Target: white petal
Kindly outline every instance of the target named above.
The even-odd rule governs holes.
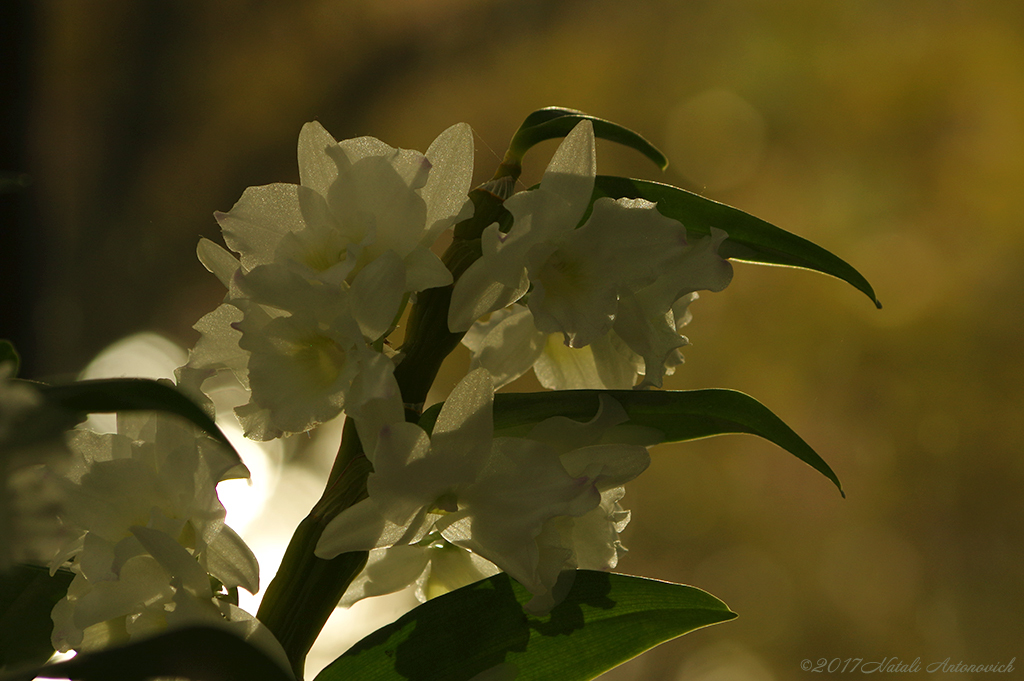
[[[397,316],[406,291],[405,265],[395,252],[388,250],[364,267],[352,282],[351,294],[352,310],[364,337],[371,342],[375,341],[390,329]]]
[[[169,575],[155,559],[149,556],[141,556],[128,560],[122,567],[119,581],[101,581],[76,600],[73,621],[79,629],[127,615],[147,604],[163,601],[169,601],[173,596],[173,590],[169,583]]]
[[[330,186],[337,177],[337,167],[333,160],[326,154],[326,149],[337,144],[336,140],[323,127],[319,122],[313,121],[305,124],[300,131],[298,146],[298,161],[301,185],[308,187],[318,193],[325,196]]]
[[[240,255],[241,265],[247,269],[272,262],[277,245],[285,234],[302,229],[306,225],[299,206],[298,185],[279,183],[257,187],[248,187],[230,212],[215,214],[229,248]]]
[[[372,550],[365,568],[352,583],[339,603],[340,607],[348,607],[365,598],[389,594],[399,591],[419,580],[430,563],[429,549],[421,546],[394,546],[389,548]]]
[[[471,328],[462,341],[473,352],[471,369],[480,368],[486,369],[492,376],[494,387],[498,389],[516,379],[530,369],[542,354],[547,335],[537,330],[528,307],[514,304],[510,309],[495,311],[487,322],[479,322]]]
[[[582,121],[574,127],[557,149],[541,181],[541,188],[562,197],[568,204],[567,216],[575,215],[576,222],[582,216],[591,199],[596,171],[596,153],[593,127],[590,121]]]
[[[406,277],[406,291],[417,292],[432,288],[448,285],[452,283],[452,274],[438,256],[427,248],[416,247],[405,257]]]
[[[598,490],[602,491],[623,485],[639,476],[650,465],[650,457],[646,447],[638,445],[602,444],[579,448],[562,455],[562,462],[569,474],[578,477],[585,476],[593,481]]]
[[[255,556],[239,535],[229,527],[224,526],[213,541],[207,545],[207,570],[223,584],[228,587],[240,586],[254,595],[259,589],[259,567]]]
[[[360,371],[353,380],[352,385],[346,399],[346,413],[348,417],[354,419],[359,437],[367,457],[373,462],[380,430],[384,427],[403,422],[405,418],[404,409],[398,384],[394,377],[394,366],[389,358],[375,353],[363,361]]]
[[[163,532],[145,527],[133,526],[131,530],[133,535],[173,578],[180,579],[183,586],[196,597],[209,599],[213,597],[208,575],[195,558],[177,541]]]
[[[313,553],[319,558],[330,560],[343,553],[358,551],[365,551],[385,545],[386,535],[385,531],[390,524],[383,518],[377,505],[372,499],[365,499],[344,510],[330,521],[325,528]]]
[[[560,334],[545,335],[544,349],[533,367],[539,381],[546,388],[556,390],[592,389],[630,389],[635,382],[638,370],[642,365],[642,360],[632,352],[611,332],[594,340],[584,348],[571,348],[565,345]]]
[[[200,339],[189,353],[189,360],[185,365],[176,370],[177,385],[195,400],[208,401],[202,393],[201,388],[204,381],[222,369],[231,370],[243,387],[247,387],[247,369],[249,353],[237,346],[242,333],[232,326],[243,318],[242,312],[232,305],[223,304],[199,320],[193,328],[200,332]],[[209,402],[209,409],[214,408]]]
[[[197,247],[197,256],[206,269],[215,275],[227,289],[231,289],[231,281],[240,266],[238,259],[216,243],[206,238],[201,238]]]
[[[518,267],[520,279],[517,286],[511,287],[495,280],[491,262],[481,257],[471,265],[456,282],[453,292],[449,309],[448,324],[450,330],[455,333],[469,329],[476,320],[485,315],[515,302],[525,294],[529,287],[529,281],[525,267]]]
[[[607,394],[599,394],[598,409],[594,417],[586,422],[579,422],[563,416],[550,417],[539,423],[531,429],[527,437],[556,447],[559,451],[566,452],[574,449],[599,443],[606,432],[613,427],[628,421],[628,415],[619,402]],[[577,476],[583,473],[569,468],[570,475]]]
[[[442,132],[426,151],[426,157],[432,165],[428,179],[421,192],[427,206],[426,225],[428,232],[426,239],[429,246],[440,232],[452,225],[465,206],[472,179],[474,150],[472,130],[468,124],[459,123]]]
[[[432,434],[432,448],[435,457],[462,462],[468,472],[474,472],[489,453],[493,432],[493,410],[494,388],[489,373],[482,369],[478,369],[467,374],[453,390],[442,407]]]
[[[425,507],[432,504],[452,486],[452,476],[459,473],[451,463],[435,460],[429,438],[425,432],[415,424],[402,421],[384,427],[379,431],[374,458],[374,471],[366,482],[369,495],[378,505],[379,512],[391,522],[397,525],[408,526],[416,515]]]
[[[344,153],[349,163],[353,164],[364,158],[371,157],[389,157],[397,150],[376,138],[367,136],[357,138],[347,139],[339,142],[338,145]]]

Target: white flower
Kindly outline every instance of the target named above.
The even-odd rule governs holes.
[[[554,390],[599,389],[628,389],[634,386],[636,379],[645,373],[644,359],[632,350],[613,329],[584,347],[576,348],[564,344],[562,333],[548,333],[538,330],[529,307],[517,303],[492,313],[486,321],[477,321],[461,341],[472,351],[471,369],[482,367],[492,375],[497,390],[532,369],[543,387]],[[694,292],[679,299],[672,307],[674,321],[678,329],[691,321],[688,305],[699,296]],[[664,361],[665,375],[674,374],[675,367],[684,361],[677,347]],[[684,343],[689,343],[685,336],[679,336]]]
[[[368,498],[345,510],[328,524],[318,544],[315,554],[328,559],[344,552],[416,545],[434,531],[451,544],[465,548],[497,565],[535,594],[535,608],[544,610],[554,604],[553,590],[561,570],[576,567],[574,545],[542,536],[546,525],[551,520],[580,518],[602,505],[602,493],[635,478],[650,462],[645,447],[600,442],[605,430],[625,420],[625,413],[609,397],[602,400],[602,411],[588,425],[561,418],[548,419],[534,427],[527,438],[493,437],[493,387],[488,373],[478,369],[463,379],[443,406],[431,437],[414,424],[399,422],[381,428],[373,458],[374,470],[367,481]],[[421,574],[410,562],[413,581]]]
[[[193,426],[160,414],[146,417],[119,417],[117,434],[98,434],[80,429],[70,437],[70,446],[79,457],[65,479],[66,506],[60,520],[75,533],[51,561],[52,572],[69,560],[75,576],[66,595],[53,609],[53,646],[59,650],[92,650],[181,624],[199,621],[221,622],[241,616],[217,600],[211,585],[211,575],[227,588],[240,587],[254,593],[258,590],[258,567],[254,556],[238,535],[223,523],[225,512],[216,495],[215,484],[221,480],[246,474],[212,439],[198,434]]]
[[[410,585],[415,585],[415,595],[419,601],[423,602],[498,573],[500,569],[491,562],[472,552],[451,544],[437,532],[432,532],[414,545],[401,545],[371,550],[366,566],[349,587],[339,605],[346,608],[365,598],[389,594],[403,589]]]
[[[500,233],[497,223],[484,230],[481,237],[482,257],[472,264],[454,286],[448,326],[455,332],[467,330],[477,318],[511,304],[526,294],[532,284],[528,302],[536,328],[545,333],[561,333],[567,346],[579,349],[596,342],[614,330],[627,347],[644,359],[644,385],[660,386],[665,366],[675,349],[687,343],[677,332],[674,305],[697,289],[721,290],[731,281],[732,267],[716,253],[727,233],[713,228],[709,237],[689,242],[683,225],[660,214],[653,203],[640,199],[597,199],[587,222],[577,229],[590,202],[596,169],[592,125],[586,120],[575,127],[558,148],[537,190],[517,194],[504,203],[515,220],[508,234]]]
[[[451,283],[451,274],[429,248],[440,232],[453,224],[467,206],[473,155],[472,134],[467,124],[456,124],[441,134],[425,153],[395,149],[374,138],[366,137],[336,142],[319,123],[311,122],[302,127],[298,150],[301,185],[279,184],[248,188],[230,212],[216,214],[228,246],[239,255],[244,273],[273,262],[287,265],[308,279],[351,286],[356,307],[352,310],[364,334],[372,342],[390,327],[406,294]]]
[[[465,124],[453,126],[439,136],[425,154],[395,149],[370,137],[337,142],[316,122],[303,126],[299,141],[300,185],[278,184],[248,188],[231,212],[217,214],[226,242],[239,258],[208,240],[200,240],[198,258],[228,289],[225,303],[196,323],[202,336],[178,374],[179,385],[198,401],[207,378],[228,369],[251,394],[250,402],[235,410],[248,437],[265,440],[307,430],[359,405],[345,398],[359,372],[391,370],[375,359],[380,353],[367,347],[390,331],[409,293],[451,283],[450,272],[428,248],[441,231],[453,224],[468,205],[466,197],[472,173],[472,134]]]

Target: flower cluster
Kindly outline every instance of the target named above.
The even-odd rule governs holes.
[[[488,373],[480,368],[463,379],[444,404],[431,436],[416,425],[402,421],[385,424],[380,430],[371,459],[375,468],[367,483],[369,497],[346,510],[329,522],[315,553],[325,559],[346,552],[394,547],[394,555],[385,558],[392,574],[374,580],[373,593],[388,593],[420,579],[434,557],[454,561],[452,546],[467,549],[510,574],[534,594],[531,609],[548,610],[556,601],[555,587],[560,573],[567,568],[611,569],[618,562],[618,534],[629,517],[617,505],[624,484],[639,475],[650,463],[646,447],[603,442],[609,428],[627,420],[623,409],[609,398],[602,399],[602,408],[592,421],[584,424],[558,417],[541,422],[525,437],[495,437],[493,426],[493,385]],[[485,575],[494,570],[462,557],[466,575]],[[429,565],[434,580],[440,579],[436,565]]]
[[[464,123],[443,132],[425,153],[393,148],[370,136],[337,142],[316,122],[303,126],[298,145],[300,185],[278,184],[248,188],[230,212],[216,214],[226,242],[237,257],[208,240],[199,242],[199,259],[227,288],[226,302],[195,325],[203,336],[178,374],[180,385],[198,398],[204,381],[218,371],[229,369],[252,394],[249,402],[235,410],[248,436],[262,441],[310,429],[355,406],[347,396],[357,375],[378,372],[384,368],[374,349],[394,327],[411,293],[452,283],[451,273],[428,247],[466,211],[472,171],[472,133]]]
[[[628,418],[620,406],[605,395],[598,415],[586,425],[558,417],[538,424],[525,436],[509,437],[493,432],[493,391],[533,367],[546,387],[616,389],[659,384],[682,359],[677,349],[688,342],[677,330],[690,319],[687,307],[699,289],[720,290],[731,281],[731,266],[716,253],[725,232],[690,241],[682,224],[660,214],[653,203],[637,199],[592,199],[596,170],[594,131],[584,120],[560,144],[538,188],[512,196],[503,204],[514,220],[506,233],[495,223],[482,230],[480,257],[456,280],[429,248],[441,231],[470,215],[467,197],[472,168],[472,137],[467,125],[445,130],[425,153],[395,149],[371,137],[337,142],[315,122],[305,125],[299,139],[300,184],[248,188],[230,213],[216,215],[231,253],[205,239],[198,248],[201,261],[228,289],[224,304],[196,324],[202,336],[179,375],[179,384],[197,394],[212,374],[229,369],[250,392],[250,401],[235,410],[248,436],[263,440],[308,430],[344,411],[354,422],[373,471],[367,483],[368,497],[333,518],[315,548],[324,559],[353,551],[372,551],[369,564],[345,597],[345,603],[415,584],[424,598],[504,569],[532,592],[534,610],[548,610],[558,599],[560,574],[575,567],[612,568],[622,549],[617,537],[629,516],[619,505],[625,483],[640,473],[649,461],[645,447],[604,441],[605,431]],[[411,294],[454,283],[447,324],[472,349],[474,369],[447,400],[432,434],[406,421],[392,353],[383,345]]]
[[[37,574],[54,627],[28,636],[50,640],[55,650],[87,653],[182,626],[226,627],[282,664],[268,676],[301,678],[306,656],[334,606],[411,588],[422,602],[503,571],[522,587],[506,596],[520,625],[520,606],[540,617],[586,593],[598,580],[624,597],[629,620],[664,600],[630,577],[586,574],[570,596],[579,570],[612,570],[625,550],[619,539],[631,516],[621,505],[626,485],[649,468],[649,445],[735,431],[735,422],[782,445],[840,484],[826,464],[758,402],[736,391],[636,392],[630,389],[659,387],[681,362],[691,305],[701,291],[721,291],[732,281],[732,267],[718,252],[728,235],[714,223],[731,225],[740,249],[767,263],[801,262],[776,246],[809,252],[821,271],[836,274],[835,262],[809,251],[804,241],[766,224],[760,231],[734,219],[735,208],[691,211],[692,194],[641,180],[596,177],[595,130],[663,162],[664,158],[636,133],[575,111],[549,107],[530,114],[515,135],[494,179],[472,191],[473,135],[466,123],[449,127],[422,153],[392,147],[370,136],[337,142],[318,122],[304,125],[298,140],[299,183],[249,187],[229,212],[215,214],[227,248],[202,238],[198,258],[226,289],[222,304],[196,322],[201,337],[175,372],[179,392],[162,382],[127,379],[44,387],[12,380],[19,356],[0,340],[0,571],[33,560],[70,579],[68,587]],[[311,431],[342,414],[347,420],[324,493],[295,532],[255,618],[237,607],[238,590],[259,591],[259,566],[250,548],[225,522],[217,484],[250,475],[213,420],[227,405],[222,378],[233,386],[232,410],[247,438],[266,441]],[[471,368],[442,404],[422,410],[441,365],[460,340],[471,352]],[[524,152],[541,140],[564,135],[538,186],[512,194]],[[724,604],[687,586],[668,585],[701,616],[680,620],[692,628],[732,617]],[[599,666],[683,632],[674,623],[637,634]],[[516,666],[489,653],[458,672],[488,678],[515,676]],[[531,370],[545,388],[572,392],[497,396],[494,392]],[[120,410],[114,434],[71,428],[90,412]],[[368,648],[392,657],[393,636],[384,650],[370,640],[333,669],[344,676]],[[700,221],[697,236],[637,195],[660,200],[666,213]],[[585,624],[577,610],[567,631],[555,616],[545,637],[568,635]],[[432,616],[478,590],[468,589],[418,611]],[[411,302],[405,341],[395,350],[389,343]],[[452,227],[451,245],[441,258],[433,251],[441,234]],[[572,645],[557,655],[560,670],[577,661]],[[484,650],[510,630],[499,628],[481,639]],[[231,640],[223,650],[244,655],[252,649]],[[869,285],[848,273],[844,278],[874,297]],[[83,656],[81,676],[101,656]]]
[[[251,633],[256,628],[250,617],[229,603],[217,598],[210,576],[227,589],[242,587],[254,594],[258,589],[258,567],[254,556],[238,535],[224,524],[225,511],[216,494],[216,483],[232,477],[245,477],[249,473],[211,439],[197,434],[195,427],[172,417],[153,415],[142,417],[120,416],[117,434],[100,434],[87,430],[74,430],[68,442],[75,457],[63,480],[65,505],[60,518],[72,534],[50,562],[52,572],[69,561],[74,577],[66,596],[53,609],[53,643],[56,650],[90,650],[149,634],[170,626],[194,622],[217,623],[238,619],[242,633]]]
[[[596,171],[594,135],[590,121],[583,121],[568,135],[555,154],[538,189],[513,196],[503,204],[515,220],[506,234],[495,223],[482,232],[482,255],[455,284],[448,323],[453,331],[464,331],[485,314],[502,310],[467,338],[476,362],[500,376],[501,384],[516,378],[533,365],[546,388],[627,388],[643,373],[643,384],[660,387],[666,370],[681,361],[676,350],[688,342],[677,331],[687,320],[687,307],[697,290],[721,291],[732,281],[732,267],[716,251],[728,234],[716,228],[704,239],[689,240],[683,225],[660,214],[652,202],[639,199],[597,199],[588,215]],[[591,348],[583,357],[551,348],[550,335],[561,335],[567,348]],[[529,290],[528,306],[503,309],[525,296]]]

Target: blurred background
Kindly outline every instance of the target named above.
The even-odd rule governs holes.
[[[4,4],[4,110],[0,337],[13,338],[25,357],[25,376],[44,379],[74,376],[106,345],[145,330],[187,348],[199,337],[190,327],[223,298],[223,288],[194,257],[200,235],[220,240],[212,212],[230,209],[246,186],[298,180],[294,149],[301,124],[317,118],[337,139],[371,134],[395,146],[424,150],[442,129],[463,120],[476,130],[477,182],[489,179],[512,133],[530,111],[549,104],[577,108],[638,130],[667,153],[673,165],[663,174],[631,150],[599,145],[599,172],[667,181],[732,205],[812,240],[847,260],[869,278],[885,307],[880,311],[848,284],[808,272],[739,264],[731,287],[693,303],[686,359],[666,388],[737,388],[761,400],[814,446],[845,482],[845,501],[825,479],[774,446],[743,435],[655,448],[652,469],[629,487],[625,503],[633,512],[620,571],[699,586],[725,600],[741,618],[670,642],[606,675],[610,679],[782,680],[807,678],[800,660],[849,658],[995,663],[1024,657],[1024,350],[1024,3],[1009,1],[903,0],[845,2],[730,0],[475,0],[135,2],[41,1]],[[548,142],[528,154],[525,183],[535,182],[556,145]],[[461,350],[447,362],[436,399],[454,384],[469,361]],[[530,378],[510,389],[536,390]]]

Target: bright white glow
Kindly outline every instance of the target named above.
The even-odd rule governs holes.
[[[282,448],[280,441],[258,443],[244,437],[241,427],[233,417],[224,418],[218,414],[218,424],[238,453],[249,470],[251,476],[249,480],[240,479],[223,481],[217,485],[218,496],[227,511],[225,523],[244,537],[251,522],[262,512],[267,501],[273,493],[279,477]]]
[[[104,349],[86,366],[79,376],[81,380],[125,377],[158,379],[163,378],[173,378],[174,370],[187,361],[187,353],[173,342],[155,333],[143,332],[126,337],[115,342]],[[91,414],[83,426],[96,432],[107,433],[116,432],[116,416],[112,414]]]

